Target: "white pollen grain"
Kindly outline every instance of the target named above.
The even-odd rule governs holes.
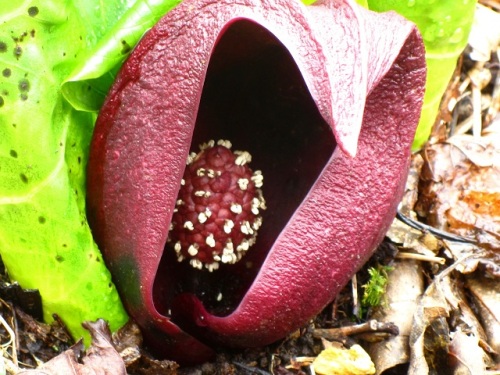
[[[262,197],[262,193],[260,191],[259,202],[259,208],[263,209],[264,211],[267,207],[266,206],[266,202],[263,196]]]
[[[186,230],[187,229],[191,231],[194,230],[194,226],[192,222],[190,221],[186,221],[183,226]]]
[[[254,231],[251,226],[249,221],[245,221],[244,224],[247,229],[248,234],[252,235],[253,233],[254,235]]]
[[[254,183],[256,188],[259,188],[263,186],[263,176],[261,171],[260,170],[256,170],[253,174],[251,178],[251,179]]]
[[[200,260],[196,259],[191,259],[190,262],[191,266],[193,266],[193,267],[201,270],[203,266],[202,262]]]
[[[207,142],[199,145],[200,151],[202,151],[208,148],[210,148],[214,147],[215,143],[215,141],[214,140],[210,140]]]
[[[226,234],[230,234],[232,229],[234,226],[234,222],[232,220],[228,219],[226,219],[225,222],[223,229]]]
[[[190,245],[188,249],[188,251],[189,255],[194,256],[196,256],[198,254],[198,250],[196,246],[194,245]]]
[[[205,265],[205,266],[209,272],[213,272],[213,271],[218,269],[219,267],[219,263],[215,262],[208,264]]]
[[[246,164],[246,163],[250,163],[252,159],[251,154],[246,151],[234,151],[234,155],[238,155],[235,160],[235,164],[239,166],[242,166]]]
[[[248,238],[248,242],[249,246],[253,246],[255,244],[256,240],[256,236],[251,237],[249,240]]]
[[[242,225],[241,225],[240,229],[243,234],[247,235],[248,233],[246,226]]]
[[[194,192],[194,195],[198,197],[208,197],[206,198],[210,197],[211,194],[210,191],[199,190]]]
[[[206,214],[203,212],[202,212],[198,214],[198,219],[199,223],[203,224],[204,223],[206,222],[208,218]]]
[[[255,197],[252,200],[251,207],[251,211],[254,215],[258,215],[259,214],[259,210],[261,203],[260,199]]]
[[[221,262],[224,263],[230,263],[232,259],[232,258],[231,254],[223,254],[221,258]]]
[[[180,241],[177,241],[174,246],[174,249],[178,254],[181,250],[181,245]]]
[[[252,225],[253,229],[257,231],[261,227],[262,223],[262,217],[256,217]]]
[[[205,241],[208,246],[213,248],[214,246],[215,248],[216,243],[214,237],[214,236],[215,235],[211,234],[207,236]]]
[[[232,203],[230,209],[233,213],[238,214],[242,213],[242,206],[240,204],[236,203]]]
[[[242,250],[245,251],[247,251],[249,249],[250,245],[248,240],[244,239],[240,245]]]
[[[227,252],[226,251],[229,253],[232,253],[234,250],[233,244],[231,240],[229,240],[231,239],[227,240],[225,248],[224,247],[223,252]]]
[[[244,239],[236,248],[238,255],[241,259],[242,254],[240,253],[243,252],[247,251],[250,247],[250,242],[246,239]]]
[[[247,190],[249,182],[250,181],[246,178],[239,178],[237,182],[240,189],[243,190]]]
[[[232,145],[232,144],[229,140],[225,140],[221,139],[217,141],[217,144],[225,147],[229,149],[231,149]]]
[[[197,155],[195,152],[191,152],[188,156],[187,159],[186,164],[189,165],[193,162]]]
[[[241,224],[240,229],[242,233],[246,235],[250,234],[249,230],[249,226],[248,224],[247,226],[248,222],[243,222],[245,223]]]

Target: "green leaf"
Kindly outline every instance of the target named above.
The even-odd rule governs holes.
[[[128,320],[110,275],[94,242],[85,215],[85,172],[88,150],[96,114],[76,110],[62,95],[61,86],[68,76],[88,59],[88,50],[94,48],[104,39],[112,39],[114,34],[109,35],[118,20],[137,4],[131,1],[62,0],[28,1],[2,3],[0,15],[0,181],[0,252],[11,277],[26,288],[38,288],[42,296],[45,317],[49,322],[54,314],[58,314],[75,337],[88,336],[81,326],[81,321],[105,318],[114,331]],[[105,69],[101,69],[102,74],[111,74]],[[136,32],[142,27],[139,23]]]
[[[146,31],[150,28],[165,14],[174,7],[179,4],[181,0],[142,0],[136,2],[118,21],[110,31],[88,52],[84,54],[77,65],[65,81],[62,88],[65,98],[77,109],[87,111],[98,111],[104,101],[107,91],[114,79],[116,70],[128,55]]]
[[[426,50],[426,59],[428,68],[426,91],[423,110],[413,145],[413,149],[419,149],[427,141],[438,112],[440,101],[456,66],[457,60],[467,43],[468,36],[472,25],[476,3],[476,0],[384,0],[368,0],[369,8],[376,11],[383,11],[394,10],[415,23],[422,34]]]

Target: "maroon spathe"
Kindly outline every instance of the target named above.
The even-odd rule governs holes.
[[[88,216],[93,232],[130,314],[142,328],[148,345],[164,356],[183,362],[204,361],[212,355],[212,343],[238,347],[267,345],[302,326],[327,305],[375,250],[392,220],[406,180],[411,145],[421,109],[425,78],[424,46],[414,25],[395,14],[374,14],[347,0],[319,1],[308,8],[296,0],[218,0],[185,0],[147,33],[122,68],[97,120],[88,167]],[[240,263],[224,266],[209,275],[177,263],[166,245],[169,227],[189,151],[201,142],[222,138],[252,153],[254,167],[263,170],[267,208],[256,244]]]

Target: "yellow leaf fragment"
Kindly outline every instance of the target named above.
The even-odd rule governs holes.
[[[361,346],[356,344],[349,349],[334,346],[329,347],[322,351],[314,361],[312,365],[316,374],[321,375],[369,375],[375,373],[375,366],[368,355]]]

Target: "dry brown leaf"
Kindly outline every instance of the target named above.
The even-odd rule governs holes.
[[[500,137],[493,135],[478,138],[467,134],[459,134],[451,137],[445,142],[454,146],[463,153],[466,158],[475,165],[479,167],[483,167],[500,166],[500,145],[497,143],[500,141]]]
[[[408,176],[405,186],[405,191],[402,198],[401,203],[401,209],[402,213],[414,219],[415,219],[415,214],[413,210],[418,199],[418,188],[420,176],[424,161],[420,153],[412,154],[411,161]]]
[[[50,360],[35,370],[24,370],[18,373],[18,375],[127,375],[125,366],[120,356],[111,343],[111,336],[109,328],[104,320],[101,319],[93,323],[84,323],[84,327],[90,332],[92,339],[92,344],[84,356],[84,347],[81,341],[74,345],[68,350]]]
[[[475,343],[473,350],[475,355],[474,361],[481,361],[483,368],[487,366],[492,366],[493,362],[489,354],[495,354],[487,342],[488,338],[481,323],[467,302],[467,297],[464,292],[462,282],[446,276],[440,283],[440,287],[445,295],[450,308],[450,317],[449,321],[450,329],[450,338],[454,338],[457,333],[462,333],[467,335],[472,338]],[[454,363],[455,354],[450,346],[449,359]],[[467,367],[460,366],[460,362],[455,364],[458,366],[457,372],[463,371]],[[472,345],[472,341],[468,340],[468,345]]]
[[[473,338],[475,343],[474,349],[475,357],[473,363],[475,367],[480,360],[482,368],[493,363],[483,343],[486,338],[483,328],[466,302],[466,298],[459,281],[451,278],[452,271],[456,268],[457,263],[437,276],[425,292],[418,306],[410,336],[411,357],[409,375],[420,375],[438,371],[443,368],[449,368],[460,373],[464,369],[463,364],[469,362],[453,362],[457,367],[460,363],[460,368],[450,367],[450,361],[456,359],[459,351],[458,347],[451,348],[452,339],[459,331]],[[468,341],[466,345],[472,345],[472,341]]]
[[[448,249],[456,260],[469,256],[468,264],[464,264],[464,270],[471,272],[482,263],[491,275],[500,276],[500,133],[492,132],[481,138],[463,135],[450,138],[447,143],[442,143],[429,146],[425,151],[425,161],[421,176],[420,194],[416,209],[420,216],[426,217],[427,223],[438,229],[451,232],[466,238],[474,238],[478,246],[448,243]]]
[[[443,241],[445,245],[446,249],[448,249],[452,257],[460,262],[455,269],[464,274],[469,274],[475,271],[479,268],[480,272],[486,273],[493,277],[498,278],[500,277],[500,253],[497,251],[484,251],[478,246],[473,244],[461,243],[449,241]]]
[[[178,364],[175,362],[167,360],[159,360],[146,355],[143,353],[139,361],[137,361],[130,366],[127,366],[127,370],[132,374],[137,375],[176,375],[177,373]]]
[[[449,307],[444,294],[440,287],[434,282],[427,289],[419,302],[414,318],[409,341],[411,350],[410,359],[409,375],[424,375],[429,373],[430,366],[427,359],[429,353],[438,354],[444,349],[447,353],[448,333],[445,326],[441,326],[449,316]]]
[[[409,337],[411,331],[413,320],[413,316],[416,310],[419,299],[423,293],[424,288],[423,281],[423,272],[420,262],[409,260],[395,261],[393,270],[388,273],[388,286],[386,292],[386,303],[375,310],[370,318],[383,322],[393,322],[399,329],[399,335],[391,337],[387,340],[382,342],[373,343],[369,345],[368,351],[377,369],[376,374],[380,374],[389,369],[401,364],[408,363],[410,358]]]
[[[481,375],[485,373],[485,368],[483,358],[482,360],[483,353],[478,344],[478,338],[473,335],[468,335],[460,331],[458,331],[453,334],[453,338],[449,346],[450,364],[454,369],[454,375]]]
[[[489,60],[491,52],[494,51],[500,42],[500,14],[484,6],[479,4],[476,9],[475,18],[469,37],[469,43],[472,48],[470,55],[470,58],[476,61],[481,61],[485,62]]]
[[[490,347],[495,351],[497,356],[500,356],[500,284],[495,280],[483,277],[479,278],[471,278],[467,279],[466,284],[471,296],[475,308],[481,320],[487,336],[487,341]]]
[[[125,324],[125,325],[115,332],[113,333],[112,338],[113,345],[118,352],[120,352],[128,348],[133,347],[141,347],[143,340],[142,335],[139,328],[137,324],[131,320]]]
[[[436,144],[426,149],[426,162],[422,171],[420,197],[417,207],[420,215],[427,218],[428,223],[439,229],[452,231],[461,235],[465,235],[457,222],[463,222],[477,230],[495,231],[500,233],[500,165],[495,164],[486,167],[476,166],[462,150],[451,144]],[[483,157],[481,163],[485,164],[492,163],[491,157]],[[494,147],[490,141],[483,151],[486,156],[488,150]],[[461,207],[462,212],[448,213],[457,206]],[[479,153],[474,153],[476,160],[480,158]],[[500,153],[495,159],[500,163]],[[449,223],[450,218],[457,223]],[[472,140],[467,147],[472,147]]]

